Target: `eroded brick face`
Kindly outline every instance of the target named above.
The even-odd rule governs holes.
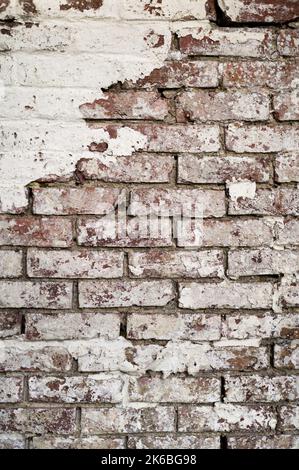
[[[240,449],[299,448],[298,374],[299,368],[299,57],[298,0],[278,0],[138,0],[79,0],[18,1],[0,1],[0,361],[0,449]]]

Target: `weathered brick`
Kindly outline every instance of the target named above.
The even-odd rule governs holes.
[[[270,159],[264,157],[228,156],[203,156],[185,155],[178,158],[178,183],[224,183],[233,179],[237,173],[239,179],[251,180],[258,182],[265,182],[269,181],[270,173]]]
[[[294,376],[272,376],[274,377],[255,375],[248,376],[243,376],[225,377],[225,402],[275,402],[289,400],[297,400],[299,395],[298,383],[299,385],[298,377]]]
[[[175,412],[173,407],[167,407],[157,406],[154,408],[150,406],[136,407],[131,405],[125,408],[119,407],[95,409],[82,409],[82,435],[101,434],[141,432],[154,432],[175,431]]]
[[[271,152],[275,152],[299,150],[299,127],[295,125],[274,126],[266,125],[253,125],[231,124],[227,127],[225,140],[227,149],[236,152],[262,152],[266,153]]]
[[[299,92],[296,88],[295,90],[282,92],[275,96],[273,100],[273,106],[275,114],[276,119],[280,121],[299,120],[299,110],[298,112],[299,104]]]
[[[0,403],[14,403],[22,401],[23,391],[23,378],[19,377],[10,377],[0,376]]]
[[[45,436],[41,437],[33,437],[31,449],[36,449],[102,449],[125,449],[125,438],[103,437],[94,436],[82,437],[70,437],[72,436],[64,437]]]
[[[22,274],[22,258],[23,256],[22,251],[16,250],[0,250],[0,278],[20,277]]]
[[[295,20],[299,15],[299,6],[297,2],[292,0],[250,0],[250,2],[242,0],[222,0],[218,5],[229,20],[238,23],[280,23]]]
[[[128,91],[117,92],[111,91],[105,92],[103,98],[81,105],[80,110],[84,118],[91,119],[143,119],[162,120],[168,115],[168,105],[166,100],[161,98],[160,94],[156,91],[136,91],[126,90]]]
[[[279,225],[278,223],[277,230],[277,239],[276,243],[280,245],[298,245],[299,243],[299,219],[295,219],[289,218],[291,219],[283,219]]]
[[[228,254],[228,273],[230,277],[234,277],[256,275],[278,274],[282,273],[291,274],[297,270],[299,265],[299,252],[295,250],[275,250],[268,248],[260,248],[258,249],[254,249],[230,250]]]
[[[255,219],[224,219],[214,220],[203,220],[203,224],[199,226],[192,221],[177,221],[177,231],[178,246],[206,246],[210,247],[217,246],[247,246],[268,245],[273,242],[273,224],[269,220]]]
[[[129,397],[131,401],[142,402],[146,402],[169,403],[173,402],[196,403],[207,403],[220,401],[220,379],[213,378],[167,377],[169,378],[152,377],[148,377],[130,378],[129,393]]]
[[[46,433],[67,435],[75,431],[76,427],[76,409],[70,409],[53,408],[49,409],[37,408],[32,409],[20,408],[13,408],[0,409],[0,414],[1,418],[0,423],[0,430],[5,432],[9,431],[42,434]]]
[[[260,436],[240,437],[228,437],[228,448],[231,449],[299,449],[299,437],[291,435],[276,435],[264,436],[258,435]]]
[[[255,121],[268,119],[270,110],[269,103],[269,98],[266,93],[237,91],[215,91],[194,90],[190,91],[183,91],[176,97],[176,117],[179,122],[184,122],[189,120],[194,121],[213,121],[234,120]]]
[[[220,449],[220,438],[217,436],[203,436],[187,434],[179,434],[181,435],[173,434],[168,434],[164,436],[149,435],[141,437],[130,436],[128,440],[128,448],[133,449]]]
[[[273,89],[292,88],[296,88],[298,84],[299,72],[298,64],[294,63],[282,62],[245,61],[247,62],[228,62],[223,65],[223,85],[226,87],[261,87],[266,86]]]
[[[232,308],[236,309],[243,308],[267,308],[272,306],[273,285],[265,282],[261,283],[254,282],[246,283],[231,282],[226,280],[218,283],[180,283],[179,304],[181,308],[202,309],[203,308]]]
[[[186,314],[171,315],[162,313],[153,314],[147,313],[143,314],[133,313],[128,316],[127,321],[127,337],[135,339],[148,339],[171,340],[180,340],[203,341],[219,340],[221,335],[221,319],[220,315]]]
[[[22,317],[20,313],[16,312],[1,311],[0,316],[0,338],[3,338],[18,335],[21,333],[21,325]]]
[[[106,314],[97,312],[82,312],[78,313],[53,313],[49,314],[39,313],[30,313],[26,314],[26,338],[30,340],[56,340],[93,338],[104,337],[111,339],[115,339],[119,336],[120,328],[120,318],[117,314],[111,313]]]
[[[199,371],[230,370],[260,370],[268,367],[268,353],[266,347],[258,347],[256,342],[238,342],[232,341],[216,342],[212,345],[205,343],[177,342],[173,341],[166,344],[166,346],[151,345],[145,346],[140,345],[132,351],[132,360],[141,370],[148,371],[162,372],[166,376],[176,373],[182,373],[186,372],[190,375],[197,375]]]
[[[299,31],[295,29],[296,30],[286,30],[288,29],[279,31],[277,41],[277,45],[279,54],[285,56],[298,56],[299,54]]]
[[[1,342],[0,346],[1,358],[0,371],[30,371],[65,372],[70,370],[72,366],[72,359],[67,349],[63,345],[59,344],[54,345],[49,343],[34,343],[9,340]]]
[[[72,284],[65,282],[48,282],[12,281],[0,281],[0,307],[5,308],[47,308],[51,309],[62,308],[71,308],[72,300]]]
[[[150,224],[147,217],[123,218],[119,219],[109,216],[109,218],[105,217],[99,219],[93,218],[83,219],[79,219],[78,224],[78,242],[80,245],[91,246],[128,247],[149,247],[172,246],[172,233],[171,222],[169,218],[159,219],[151,219]]]
[[[0,216],[0,245],[20,245],[29,246],[52,247],[69,247],[72,243],[72,226],[70,220],[58,218],[46,218],[24,217],[13,218],[5,216]]]
[[[97,159],[82,159],[78,162],[77,167],[85,179],[93,179],[108,182],[124,182],[128,183],[137,182],[169,182],[174,169],[174,157],[169,155],[146,154],[138,153],[129,157],[123,156],[108,157],[97,155]]]
[[[129,252],[129,269],[131,274],[136,277],[189,277],[193,278],[202,277],[224,277],[224,256],[223,252],[219,250],[199,251],[172,251],[153,250],[144,252]]]
[[[276,368],[281,369],[299,369],[299,340],[294,340],[289,343],[280,345],[279,343],[274,346],[274,363]]]
[[[234,201],[230,201],[229,206],[229,214],[239,214],[262,215],[299,215],[299,192],[297,188],[274,188],[272,189],[257,189],[254,198],[241,197]]]
[[[274,37],[273,33],[270,29],[246,28],[212,28],[206,25],[195,29],[188,28],[179,32],[180,36],[179,41],[180,50],[185,54],[189,55],[218,56],[262,57],[269,57],[274,51]]]
[[[290,313],[281,315],[267,313],[260,315],[246,315],[242,312],[241,314],[231,315],[227,315],[222,330],[223,336],[232,339],[264,338],[272,338],[299,339],[299,315]]]
[[[20,434],[14,433],[0,433],[0,449],[25,449],[25,437]]]
[[[204,88],[217,87],[219,83],[218,63],[215,61],[202,62],[196,61],[181,60],[179,61],[167,61],[162,67],[154,69],[149,75],[134,82],[127,83],[127,86],[135,86],[147,88],[151,88],[155,87],[162,88],[178,88],[183,86]]]
[[[170,153],[179,152],[183,153],[196,152],[214,152],[220,150],[220,136],[218,125],[191,125],[187,126],[182,124],[175,124],[171,125],[163,124],[128,124],[127,128],[137,132],[139,137],[138,146],[135,150],[139,150],[151,152],[165,152]],[[122,128],[118,125],[106,125],[94,123],[92,126],[93,129],[100,129],[112,136],[108,143],[108,150],[112,145],[114,140],[117,139]]]
[[[289,405],[285,406],[281,406],[279,413],[281,422],[280,423],[281,429],[286,430],[295,431],[299,429],[299,409],[298,405]]]
[[[69,278],[112,278],[122,276],[123,272],[123,263],[124,257],[123,253],[110,251],[91,251],[87,250],[73,251],[64,250],[54,251],[39,250],[35,249],[30,249],[27,254],[27,271],[29,277],[46,277]]]
[[[117,403],[121,401],[122,397],[122,392],[123,382],[121,378],[111,376],[107,375],[79,376],[75,376],[61,377],[57,376],[43,377],[30,377],[28,382],[29,392],[29,400],[35,402],[79,403],[83,402],[90,403]]]
[[[295,153],[290,155],[286,154],[281,154],[276,157],[275,162],[275,175],[278,182],[299,182],[299,153]]]
[[[141,306],[166,306],[175,296],[172,281],[165,280],[161,281],[146,281],[124,280],[118,280],[116,281],[80,281],[79,286],[79,301],[80,307],[118,307]]]
[[[52,187],[50,188],[41,188],[33,190],[33,211],[37,214],[52,214],[56,215],[71,214],[94,214],[103,215],[114,211],[115,206],[119,203],[123,202],[125,194],[121,190],[114,188],[93,188],[89,187],[81,188],[76,188],[64,187],[58,188]]]
[[[283,307],[299,307],[299,292],[298,288],[299,282],[298,277],[294,276],[286,275],[282,278],[278,291],[278,300],[279,304]]]
[[[269,406],[256,405],[252,406],[245,406],[228,404],[216,403],[214,407],[208,406],[179,406],[179,431],[188,432],[192,430],[192,432],[218,431],[222,432],[229,431],[244,431],[253,432],[270,431],[276,428],[277,421],[275,411]]]
[[[183,215],[191,217],[222,217],[225,213],[225,198],[224,191],[219,190],[185,189],[138,189],[131,192],[131,196],[129,210],[129,215],[134,215],[143,216],[149,214],[153,214],[159,216],[179,216]]]

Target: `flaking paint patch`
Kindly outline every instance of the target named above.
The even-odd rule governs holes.
[[[228,188],[230,198],[232,201],[236,201],[240,198],[247,198],[252,199],[255,197],[256,189],[256,183],[251,181],[233,181],[226,183],[226,184]]]
[[[53,60],[49,61],[49,56],[38,56],[33,62],[28,55],[11,54],[1,59],[4,87],[0,87],[0,99],[5,92],[5,86],[16,85],[37,86],[40,98],[44,103],[42,92],[46,98],[49,89],[54,86],[56,77],[66,80],[61,89],[64,96],[69,96],[68,90],[74,85],[74,97],[71,103],[72,109],[76,109],[71,122],[67,117],[64,121],[39,119],[34,121],[25,119],[21,111],[19,117],[23,121],[2,121],[0,132],[2,139],[0,150],[0,212],[20,213],[28,207],[28,195],[26,186],[34,181],[51,177],[56,179],[70,177],[75,170],[77,162],[82,158],[97,158],[93,151],[99,143],[103,149],[108,148],[100,155],[109,157],[119,155],[128,156],[145,146],[147,138],[141,133],[128,127],[119,128],[116,138],[101,129],[96,130],[88,127],[79,111],[80,105],[104,97],[103,90],[118,82],[129,80],[135,81],[149,75],[153,70],[162,66],[168,55],[171,43],[171,28],[168,22],[158,27],[159,33],[163,35],[164,40],[159,47],[153,47],[147,39],[148,30],[154,30],[152,25],[138,28],[124,27],[112,21],[109,36],[110,43],[119,42],[119,37],[131,45],[135,55],[114,55],[110,61],[105,55],[101,55],[92,63],[89,58],[81,54],[61,57],[61,53],[52,54]],[[78,88],[81,75],[78,71],[83,66],[94,70],[89,76],[88,88]],[[104,40],[99,27],[99,41]]]

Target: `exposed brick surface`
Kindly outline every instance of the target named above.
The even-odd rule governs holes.
[[[0,1],[0,449],[299,449],[299,250],[299,12],[296,0],[58,0]]]

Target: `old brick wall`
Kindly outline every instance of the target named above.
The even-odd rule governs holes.
[[[293,0],[0,0],[0,336],[0,448],[299,448],[298,370],[299,366],[299,294],[298,287],[299,255],[299,67],[299,1]],[[191,224],[178,218],[183,204],[193,208]],[[149,229],[150,215],[160,227],[155,237]],[[127,230],[119,213],[126,208]]]

